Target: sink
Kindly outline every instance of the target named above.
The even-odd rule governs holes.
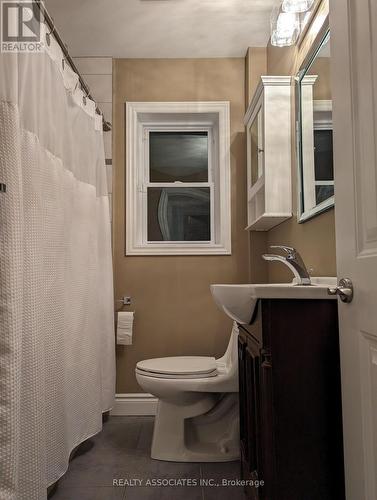
[[[251,320],[257,301],[262,298],[269,299],[325,299],[336,300],[336,296],[328,295],[327,291],[328,287],[334,287],[337,283],[337,278],[331,277],[322,277],[320,278],[311,278],[312,285],[308,286],[297,285],[296,279],[292,283],[272,284],[215,284],[211,285],[211,292],[214,299],[219,308],[229,316],[233,320],[240,324],[249,324]]]

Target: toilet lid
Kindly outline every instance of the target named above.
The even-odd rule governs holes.
[[[137,363],[136,369],[153,374],[159,374],[179,377],[180,376],[213,376],[216,372],[216,362],[215,358],[211,357],[187,356],[180,357],[174,357],[158,358],[141,361]]]

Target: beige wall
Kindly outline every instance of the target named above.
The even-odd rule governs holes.
[[[260,76],[267,74],[267,47],[250,47],[247,51],[245,59],[245,103],[247,108],[250,103],[254,93],[259,83]]]
[[[117,347],[117,392],[141,392],[133,375],[136,361],[152,357],[182,355],[222,355],[230,334],[231,322],[216,307],[210,295],[209,284],[219,282],[247,282],[249,274],[249,244],[248,235],[244,228],[246,224],[246,151],[243,118],[245,110],[245,62],[243,58],[225,59],[149,59],[119,59],[114,61],[113,87],[114,205],[113,227],[114,247],[115,298],[131,294],[133,301],[131,310],[135,310],[134,342],[132,346]],[[125,257],[125,101],[192,101],[196,100],[229,100],[231,104],[232,256],[199,256]]]
[[[310,68],[308,74],[313,75],[317,75],[318,77],[313,87],[313,99],[318,100],[331,100],[332,95],[331,90],[331,84],[330,61],[330,57],[317,57],[316,59]]]
[[[295,137],[293,133],[292,146],[292,173],[293,217],[265,234],[265,246],[263,246],[263,237],[258,236],[260,245],[251,245],[251,262],[258,262],[262,253],[268,250],[268,245],[281,244],[288,244],[298,249],[302,255],[306,264],[311,270],[311,274],[315,276],[336,276],[335,231],[334,210],[332,209],[302,224],[298,224],[297,217],[297,168],[295,156]],[[269,44],[267,48],[267,71],[269,75],[295,75],[308,52],[312,42],[318,34],[309,29],[306,38],[301,44],[300,49],[294,47],[282,48],[274,47]],[[267,272],[269,282],[290,281],[292,277],[290,271],[278,263],[269,263]],[[319,12],[322,16],[329,3],[325,0],[319,8]],[[292,101],[292,129],[294,132],[294,109]]]

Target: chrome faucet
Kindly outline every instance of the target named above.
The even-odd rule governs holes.
[[[269,261],[277,261],[281,262],[290,268],[298,282],[297,285],[311,285],[311,282],[309,274],[301,256],[297,250],[291,247],[283,245],[274,245],[269,247],[272,249],[279,249],[285,252],[287,255],[273,254],[263,254],[262,256],[264,260]]]

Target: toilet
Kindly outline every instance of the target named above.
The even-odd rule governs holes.
[[[239,459],[239,421],[238,398],[238,355],[237,351],[238,327],[234,322],[229,343],[224,356],[218,359],[211,357],[192,356],[157,358],[138,362],[136,368],[136,378],[139,384],[146,393],[150,393],[159,399],[153,434],[151,457],[158,460],[185,462],[225,462]]]

